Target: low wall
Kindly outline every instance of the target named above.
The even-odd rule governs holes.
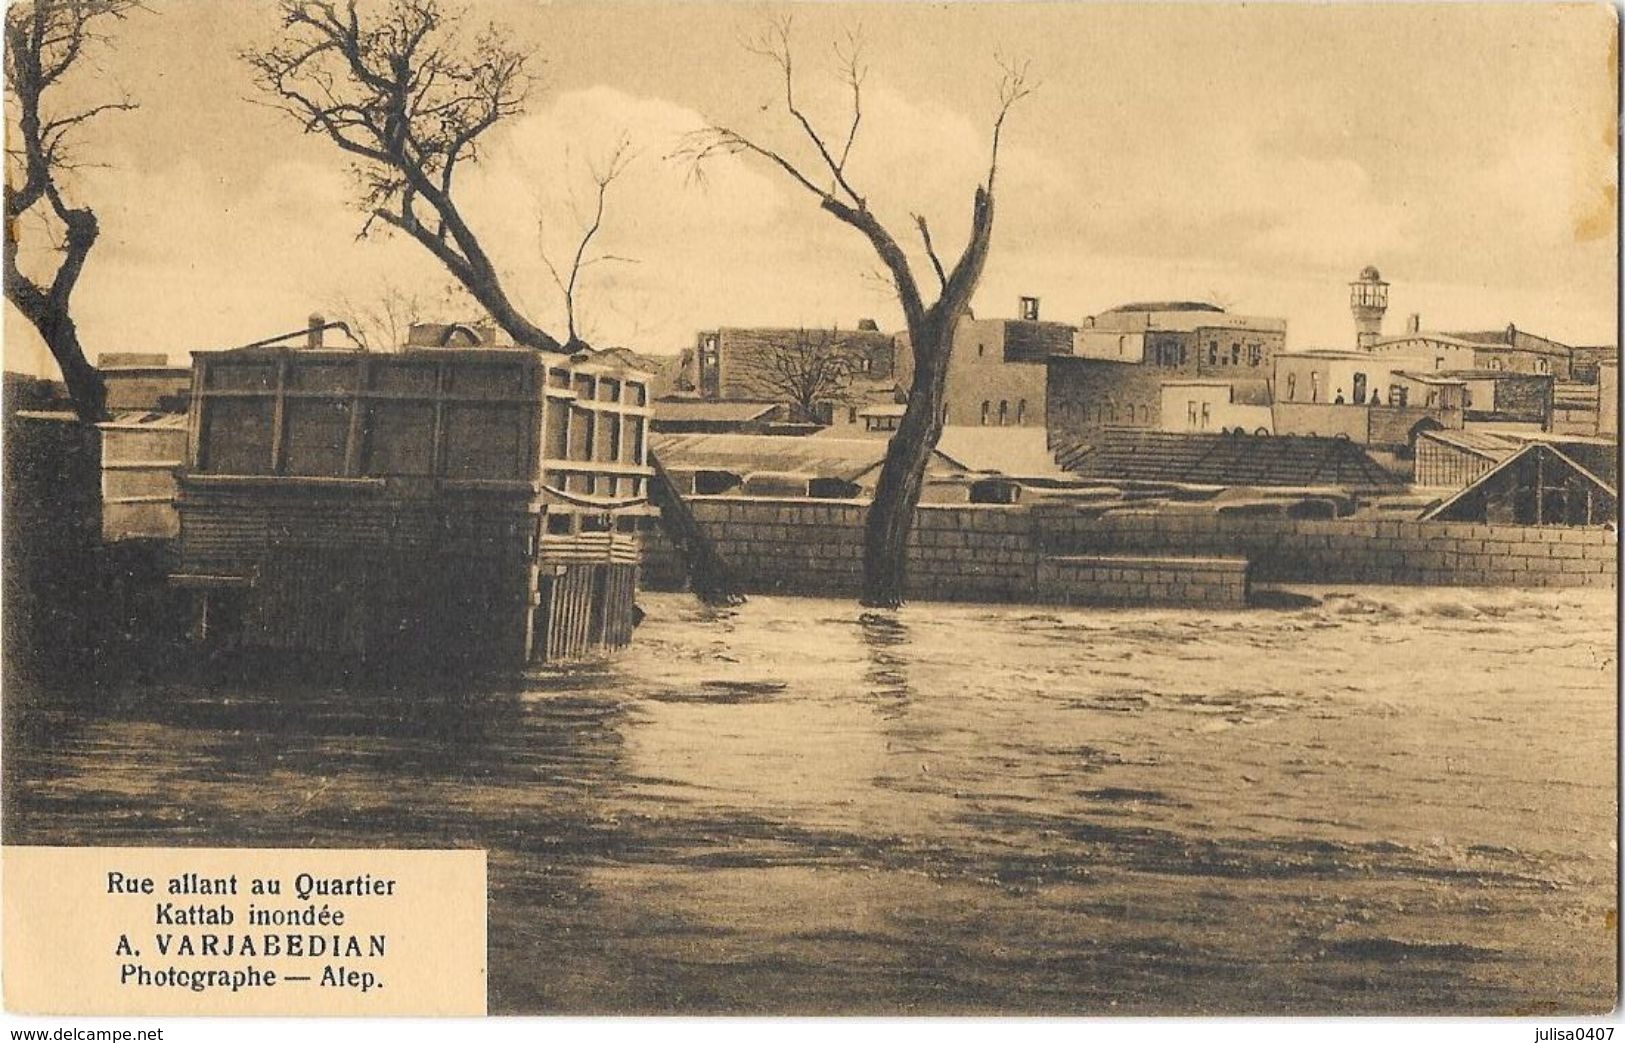
[[[692,497],[686,502],[746,591],[849,596],[861,587],[863,529],[867,503],[727,497]],[[1032,601],[1039,554],[1032,536],[1031,518],[1027,510],[1000,505],[920,505],[909,551],[910,596],[924,600]],[[644,584],[656,590],[682,586],[682,567],[665,535],[657,530],[645,543]]]
[[[1102,556],[1060,556],[1041,559],[1036,572],[1036,601],[1067,604],[1180,605],[1237,608],[1244,607],[1247,601],[1249,564],[1245,559]]]
[[[1618,546],[1614,532],[1599,528],[1493,526],[1476,524],[1353,519],[1299,520],[1281,517],[1115,511],[1108,515],[1065,504],[1007,505],[921,505],[909,550],[910,596],[924,600],[1046,601],[1045,582],[1059,582],[1055,559],[1084,557],[1221,558],[1246,560],[1252,583],[1412,584],[1533,587],[1614,585]],[[726,497],[691,497],[689,505],[746,591],[851,596],[860,588],[864,503]],[[676,589],[683,585],[683,570],[670,543],[657,531],[646,540],[643,582],[652,589]]]
[[[1505,526],[1461,523],[1350,519],[1308,520],[1234,515],[1115,512],[1105,517],[1088,517],[1074,510],[1033,507],[1035,540],[1049,554],[1142,553],[1244,557],[1253,564],[1253,582],[1396,584],[1529,587],[1614,585],[1617,566],[1617,535],[1603,528]]]

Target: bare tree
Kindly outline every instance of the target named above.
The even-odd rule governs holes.
[[[392,0],[364,20],[355,0],[341,4],[324,0],[281,0],[283,39],[278,45],[244,54],[272,103],[358,160],[366,215],[362,236],[378,220],[410,236],[437,258],[518,345],[549,351],[564,351],[564,345],[521,314],[503,285],[497,268],[463,215],[456,199],[456,175],[463,165],[478,161],[481,137],[501,121],[521,114],[532,82],[526,71],[527,56],[505,45],[496,27],[487,28],[471,41],[463,41],[459,19],[444,12],[437,0]]]
[[[283,30],[279,44],[243,53],[271,102],[357,160],[367,218],[361,235],[377,220],[412,237],[438,260],[518,346],[572,354],[583,345],[562,343],[524,316],[510,297],[495,266],[456,202],[456,172],[478,159],[482,136],[501,122],[521,114],[532,83],[523,54],[504,43],[503,35],[493,25],[470,40],[463,37],[461,18],[434,0],[386,0],[362,15],[355,0],[280,0]],[[729,572],[652,452],[651,492],[669,534],[684,555],[696,595],[713,604],[739,601]],[[599,204],[614,176],[604,176],[599,187]],[[624,161],[609,166],[618,174]]]
[[[5,66],[9,133],[5,194],[4,295],[36,329],[57,362],[78,415],[87,422],[105,419],[106,389],[101,375],[85,356],[71,312],[71,297],[100,231],[96,215],[89,207],[71,205],[63,190],[62,176],[76,166],[71,151],[72,135],[99,114],[136,108],[127,98],[58,112],[51,109],[51,93],[94,46],[107,44],[106,30],[140,7],[139,0],[36,0],[13,3],[5,13]],[[57,267],[47,278],[36,279],[23,272],[19,262],[22,220],[36,214],[51,241]]]
[[[867,71],[858,34],[850,34],[836,49],[842,82],[850,97],[850,119],[838,137],[820,131],[797,102],[790,17],[779,19],[746,48],[770,61],[781,75],[783,110],[816,153],[815,166],[802,167],[782,152],[718,123],[696,133],[679,152],[702,175],[705,162],[719,156],[749,155],[769,164],[818,200],[821,209],[864,236],[886,269],[904,315],[914,361],[906,411],[889,445],[865,526],[863,604],[875,607],[900,606],[906,593],[906,543],[921,492],[925,467],[944,426],[945,390],[954,331],[981,278],[991,241],[1000,138],[1009,111],[1033,90],[1026,63],[999,62],[998,109],[991,128],[990,158],[985,179],[974,191],[969,239],[952,267],[944,265],[924,215],[915,213],[912,219],[937,284],[937,300],[927,303],[908,256],[893,233],[877,218],[847,170],[863,117],[863,86]]]
[[[602,162],[591,164],[590,172],[596,192],[592,216],[584,222],[584,228],[575,248],[567,276],[553,263],[546,250],[541,227],[538,228],[539,252],[565,303],[567,323],[566,347],[572,352],[586,346],[579,334],[577,316],[577,289],[583,272],[594,265],[610,262],[634,263],[632,258],[601,252],[589,253],[589,247],[602,228],[608,189],[626,170],[635,157],[628,138],[623,134],[609,154]]]
[[[856,401],[854,382],[863,372],[864,356],[836,331],[810,331],[803,329],[786,339],[776,339],[736,360],[737,380],[747,393],[759,397],[788,402],[795,419],[804,422],[816,422],[820,404],[828,403],[842,405]]]

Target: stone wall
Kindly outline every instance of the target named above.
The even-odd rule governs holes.
[[[1617,566],[1617,537],[1604,528],[1542,527],[1355,519],[1306,520],[1234,515],[1117,512],[1106,517],[1090,517],[1073,509],[1034,508],[1034,537],[1047,554],[1122,553],[1244,557],[1253,564],[1253,582],[1411,584],[1524,587],[1614,585]]]
[[[1303,520],[1280,517],[1119,511],[1106,515],[1062,504],[1024,505],[921,505],[910,547],[910,596],[923,600],[1028,601],[1063,599],[1040,579],[1057,582],[1056,559],[1072,557],[1211,558],[1250,562],[1250,582],[1511,586],[1528,587],[1613,585],[1618,564],[1615,533],[1601,528],[1531,527],[1357,519]],[[864,504],[797,499],[750,499],[722,496],[689,500],[695,515],[748,592],[848,596],[860,589]],[[644,582],[655,590],[682,586],[682,568],[664,534],[654,533],[645,544]],[[1196,602],[1190,579],[1152,578]]]
[[[1036,573],[1036,601],[1067,604],[1176,605],[1241,608],[1248,602],[1250,564],[1243,558],[1188,558],[1117,556],[1058,556],[1040,559]]]
[[[750,592],[845,596],[855,594],[861,586],[863,527],[867,504],[793,499],[746,499],[735,497],[695,497],[688,501],[697,520],[716,543],[719,554],[734,570],[738,581]],[[912,596],[926,600],[1031,601],[1038,560],[1028,511],[997,505],[921,505],[910,541],[910,584]],[[682,568],[663,532],[655,532],[645,544],[644,584],[658,590],[682,585]]]

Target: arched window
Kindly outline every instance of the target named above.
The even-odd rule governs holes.
[[[1549,361],[1543,357],[1537,360],[1537,373],[1545,375],[1549,373]]]
[[[1018,401],[1016,417],[1016,422],[1017,426],[1024,426],[1026,423],[1026,418],[1027,404],[1025,398]]]
[[[1311,402],[1319,402],[1321,396],[1320,377],[1318,372],[1311,372],[1310,376],[1311,384]]]
[[[1356,372],[1353,376],[1353,404],[1365,404],[1367,396],[1367,376],[1362,372]]]
[[[1140,418],[1142,425],[1148,425],[1150,421],[1150,411],[1148,405],[1142,405],[1140,408]]]
[[[999,404],[998,417],[999,426],[1008,426],[1009,420],[1008,400],[1001,400]]]
[[[985,400],[981,403],[980,412],[980,426],[988,426],[990,418],[990,402]]]
[[[1296,377],[1294,373],[1288,373],[1286,380],[1286,397],[1287,401],[1295,401],[1296,381]]]
[[[1115,401],[1108,401],[1107,406],[1109,413],[1109,419],[1112,424],[1118,422],[1118,411]]]

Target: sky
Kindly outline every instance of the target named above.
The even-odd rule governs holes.
[[[978,316],[1015,316],[1019,295],[1040,296],[1044,318],[1073,322],[1128,300],[1192,298],[1287,320],[1291,348],[1351,346],[1347,283],[1371,263],[1392,283],[1389,331],[1417,312],[1429,329],[1520,327],[1574,344],[1615,343],[1617,309],[1617,46],[1614,8],[1602,5],[801,4],[446,2],[474,26],[494,22],[540,76],[525,113],[494,130],[478,165],[459,175],[458,199],[524,312],[563,337],[563,303],[541,260],[570,253],[592,191],[590,171],[625,134],[635,162],[611,188],[601,248],[628,260],[591,267],[579,296],[582,331],[594,344],[673,354],[716,325],[901,326],[901,313],[866,240],[819,209],[814,196],[754,156],[722,157],[700,178],[671,154],[687,134],[712,122],[738,128],[808,164],[805,142],[779,106],[778,71],[743,46],[776,13],[793,13],[799,91],[817,124],[833,136],[844,130],[848,101],[835,77],[833,41],[859,30],[869,71],[850,177],[910,252],[924,284],[931,284],[910,215],[927,214],[940,250],[956,256],[968,228],[973,190],[986,171],[1000,56],[1028,62],[1038,89],[1011,112],[1003,133],[992,253],[973,305]],[[362,220],[347,156],[264,103],[238,54],[276,39],[276,7],[265,0],[153,0],[65,84],[63,105],[130,95],[141,108],[99,117],[80,134],[68,195],[96,210],[103,228],[73,302],[86,353],[222,349],[301,327],[310,313],[351,317],[391,294],[433,301],[450,279],[417,244],[379,231],[358,241]],[[50,359],[26,322],[7,305],[5,366],[49,374]],[[39,227],[24,224],[25,247],[37,248]]]

